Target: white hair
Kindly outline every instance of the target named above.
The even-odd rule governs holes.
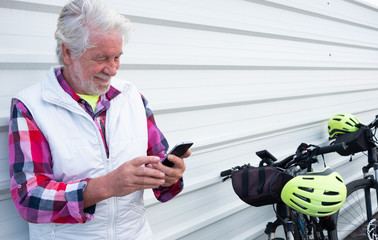
[[[127,18],[119,14],[110,8],[101,0],[73,0],[66,4],[63,8],[58,19],[57,28],[55,34],[55,38],[57,41],[56,53],[59,63],[65,65],[62,54],[62,44],[63,42],[74,58],[81,56],[82,53],[88,49],[94,47],[93,43],[89,43],[90,32],[102,33],[115,32],[119,33],[122,38],[124,43],[127,41],[131,24]]]

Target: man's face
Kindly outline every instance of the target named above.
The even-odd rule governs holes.
[[[65,78],[72,89],[78,94],[95,95],[100,95],[105,93],[109,90],[111,77],[115,76],[120,65],[120,57],[122,53],[122,38],[117,33],[109,33],[107,34],[97,34],[91,35],[90,40],[91,44],[95,43],[95,47],[86,50],[79,58],[71,59],[67,67],[68,72],[64,71]]]

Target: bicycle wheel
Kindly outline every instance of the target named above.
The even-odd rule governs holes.
[[[325,222],[316,217],[311,217],[299,212],[292,209],[288,209],[290,216],[291,221],[291,225],[283,221],[279,223],[283,226],[284,233],[291,233],[291,236],[286,236],[286,240],[292,239],[299,240],[338,240],[337,234],[336,230],[329,231],[327,230],[328,226]],[[273,240],[278,240],[278,239],[282,240],[282,238],[276,238]]]
[[[312,220],[313,224],[312,225],[313,233],[314,234],[310,235],[310,239],[321,240],[336,240],[340,239],[338,237],[336,228],[334,228],[330,227],[335,225],[335,219],[334,215],[333,215],[326,219],[322,219],[313,217]],[[333,230],[328,230],[328,229],[332,229]]]
[[[337,225],[337,234],[339,239],[351,239],[353,235],[359,234],[366,235],[366,227],[368,223],[367,218],[367,214],[365,194],[365,188],[370,194],[369,199],[371,203],[372,214],[375,214],[377,211],[377,199],[376,190],[372,181],[368,179],[360,179],[347,184],[347,197],[345,202],[343,206],[335,216],[336,221]],[[362,226],[362,230],[360,233],[356,233],[355,230],[361,226]]]
[[[316,240],[338,240],[338,238],[336,230],[327,230],[327,228],[324,221],[316,217],[309,217],[307,223],[307,238],[303,238],[303,239]]]
[[[292,215],[294,226],[294,230],[293,234],[295,239],[308,240],[310,239],[308,235],[308,229],[306,217],[305,215],[301,213],[296,211],[292,211]]]
[[[319,222],[319,218],[306,216],[306,215],[297,212],[297,213],[293,215],[294,226],[294,237],[295,239],[306,240],[338,240],[338,238],[336,230],[330,231],[329,231],[324,227],[322,223]]]

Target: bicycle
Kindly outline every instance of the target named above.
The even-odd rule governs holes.
[[[376,221],[373,216],[378,210],[377,204],[378,202],[378,181],[377,183],[378,175],[378,166],[376,145],[377,141],[375,134],[378,127],[378,114],[373,121],[367,125],[357,124],[359,129],[367,131],[364,136],[367,146],[367,165],[362,167],[363,178],[355,180],[347,184],[347,197],[343,206],[335,216],[337,226],[336,226],[339,239],[349,239],[351,234],[358,227],[366,229],[366,236],[371,240],[378,240],[378,229]],[[369,174],[370,169],[374,169],[374,174]],[[376,201],[373,200],[374,196],[376,196]],[[352,161],[352,153],[350,161]]]
[[[288,240],[307,240],[311,239],[322,240],[336,240],[338,239],[335,227],[335,220],[332,215],[325,217],[317,217],[309,216],[293,209],[280,200],[276,203],[272,205],[276,216],[276,221],[267,223],[264,233],[267,234],[269,240],[280,240],[285,238],[276,238],[276,229],[280,226],[284,227],[285,237]],[[329,146],[322,147],[314,145],[309,145],[302,143],[297,149],[296,153],[291,155],[280,161],[279,161],[270,153],[266,149],[255,153],[261,158],[261,160],[258,167],[269,166],[276,167],[293,177],[312,171],[312,164],[317,163],[318,161],[317,156],[337,151],[346,147],[344,143],[337,144]],[[237,171],[249,166],[249,163],[242,166],[237,166],[221,172],[220,174],[224,181],[233,176]]]

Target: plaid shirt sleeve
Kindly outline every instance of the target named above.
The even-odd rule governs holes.
[[[162,160],[164,158],[169,147],[168,143],[164,136],[160,130],[157,126],[155,121],[154,116],[145,97],[141,95],[146,110],[146,114],[148,127],[148,146],[147,155],[159,156]],[[183,183],[183,179],[181,178],[175,184],[170,187],[161,187],[153,189],[155,197],[161,202],[165,202],[171,199],[181,192],[183,188],[184,184]]]
[[[58,182],[54,180],[52,168],[52,161],[48,142],[36,125],[34,120],[27,108],[19,101],[15,99],[12,104],[9,128],[9,156],[11,185],[10,189],[12,198],[19,213],[26,221],[36,223],[46,223],[50,222],[61,223],[83,223],[92,219],[94,215],[83,210],[83,191],[86,186],[89,179],[68,183]]]

